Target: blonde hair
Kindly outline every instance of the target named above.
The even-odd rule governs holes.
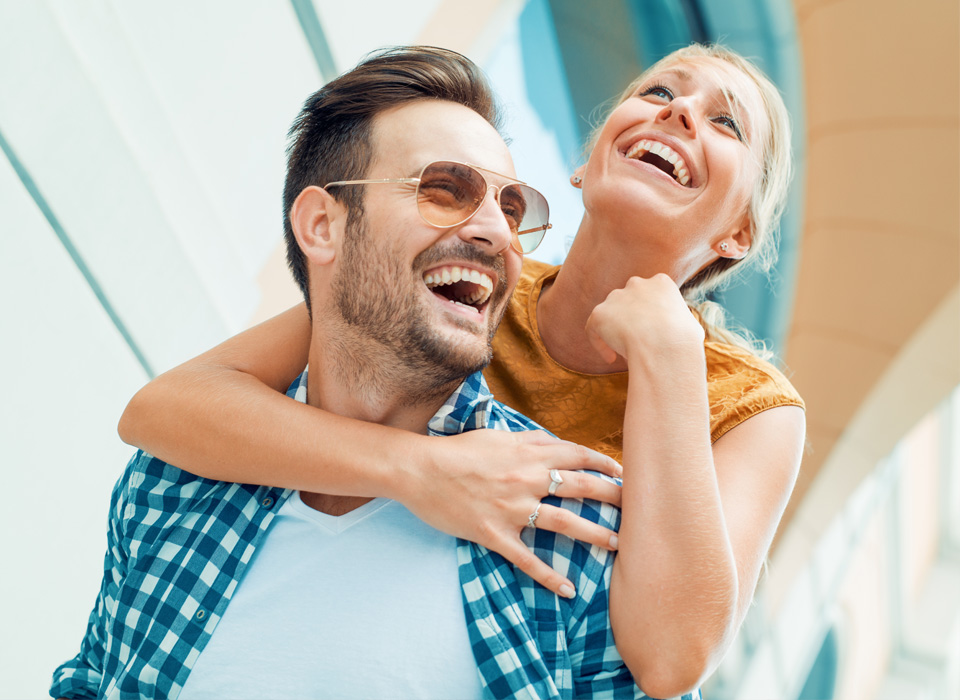
[[[649,67],[625,89],[612,108],[618,106],[634,95],[637,89],[653,75],[677,63],[694,62],[710,59],[725,62],[751,79],[758,91],[769,125],[757,152],[758,177],[751,196],[748,209],[751,231],[751,247],[742,259],[719,258],[682,284],[681,291],[703,326],[708,339],[744,347],[759,355],[769,357],[771,353],[743,329],[733,330],[728,327],[724,309],[718,304],[706,299],[706,294],[723,287],[753,267],[767,274],[777,260],[779,224],[786,202],[793,169],[791,145],[791,126],[788,112],[778,89],[753,63],[727,48],[717,45],[693,44],[673,52]],[[602,122],[594,131],[588,143],[591,151],[601,130]],[[731,95],[724,93],[731,102]]]

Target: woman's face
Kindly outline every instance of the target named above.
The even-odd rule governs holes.
[[[584,201],[589,217],[603,222],[600,228],[614,238],[618,256],[634,249],[645,262],[645,269],[653,265],[681,283],[717,257],[720,243],[728,240],[728,252],[734,252],[733,237],[737,237],[744,253],[749,246],[748,206],[758,175],[761,152],[769,127],[759,92],[752,79],[723,60],[705,58],[672,63],[647,78],[636,91],[613,111],[603,127],[583,173]]]

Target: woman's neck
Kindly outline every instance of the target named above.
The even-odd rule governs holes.
[[[600,237],[592,235],[590,217],[585,217],[567,257],[554,281],[542,290],[536,310],[540,335],[548,352],[553,359],[572,370],[586,373],[601,374],[625,371],[628,367],[622,357],[611,365],[602,360],[589,341],[585,328],[587,320],[595,307],[605,300],[610,291],[623,287],[631,276],[646,272],[631,269],[606,246],[597,244]]]

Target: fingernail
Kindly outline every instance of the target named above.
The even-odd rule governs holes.
[[[571,585],[567,584],[562,584],[559,589],[560,595],[569,599],[575,597],[575,590]]]
[[[614,535],[609,538],[609,542],[610,548],[615,550],[618,549],[618,542],[619,544],[618,536]]]

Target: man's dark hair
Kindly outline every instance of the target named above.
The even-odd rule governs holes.
[[[288,133],[287,170],[283,197],[284,225],[288,263],[310,309],[307,261],[294,236],[289,216],[292,205],[302,190],[310,186],[323,186],[332,181],[363,179],[373,156],[371,138],[373,119],[381,112],[399,105],[422,99],[445,100],[463,105],[475,111],[499,131],[500,113],[496,98],[482,72],[471,60],[456,52],[440,48],[418,46],[385,49],[369,55],[353,69],[330,82],[308,98]],[[330,194],[349,208],[348,223],[362,216],[363,186],[337,187]]]

